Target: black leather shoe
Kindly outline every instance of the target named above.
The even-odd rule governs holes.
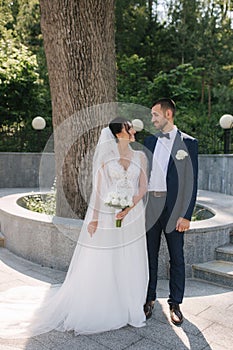
[[[155,301],[148,301],[144,306],[144,312],[146,316],[146,319],[148,319],[152,316],[152,312],[154,307]]]
[[[179,304],[170,304],[170,313],[171,321],[174,325],[179,326],[183,323],[183,315],[180,309]]]

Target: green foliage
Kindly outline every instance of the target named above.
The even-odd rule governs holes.
[[[1,47],[0,56],[0,131],[2,135],[0,143],[0,151],[32,151],[35,137],[35,131],[32,130],[31,122],[34,117],[44,111],[48,111],[47,105],[49,98],[48,94],[39,75],[38,68],[37,58],[27,47],[22,44],[17,43],[14,39],[9,39],[5,42],[2,38],[0,42]],[[48,126],[51,124],[50,118],[46,118]]]
[[[34,194],[26,196],[20,199],[21,200],[17,203],[21,206],[25,208],[34,212],[47,214],[52,216],[56,215],[56,191],[52,190],[54,191],[48,193],[42,194]],[[198,205],[196,205],[193,212],[192,221],[195,221],[204,220],[212,217],[213,215],[209,210]]]
[[[214,216],[214,214],[209,210],[201,206],[196,204],[192,217],[192,221],[196,221],[205,220],[210,218]]]
[[[164,2],[162,20],[159,11],[158,2],[131,1],[129,7],[124,0],[117,0],[117,6],[121,6],[120,13],[124,13],[124,20],[116,22],[117,29],[121,34],[121,41],[118,46],[119,36],[116,36],[118,52],[117,62],[118,70],[118,99],[143,105],[150,108],[154,100],[160,97],[168,96],[174,99],[177,105],[176,123],[178,127],[198,138],[200,153],[218,153],[223,151],[223,131],[219,125],[219,119],[223,114],[228,113],[232,114],[233,86],[233,38],[232,29],[233,9],[228,1],[218,1],[204,2],[200,0],[182,0],[178,1],[172,0]],[[139,7],[145,21],[145,30],[141,31],[141,35],[132,37],[130,41],[124,40],[123,33],[127,36],[126,26],[131,24],[129,14],[133,10],[139,12]],[[127,42],[127,47],[123,46],[122,41]],[[151,3],[153,8],[148,8]],[[123,51],[119,48],[125,47]]]
[[[1,112],[8,111],[5,115],[1,113],[1,123],[7,123],[11,117],[17,118],[16,121],[20,121],[30,105],[30,98],[34,104],[36,101],[37,90],[40,83],[39,80],[39,75],[37,71],[38,65],[37,66],[36,56],[31,53],[28,48],[21,44],[21,45],[16,44],[14,40],[5,41],[1,40],[0,43],[1,47],[0,56],[0,63],[1,67],[0,70],[1,108]],[[31,91],[31,90],[34,86],[36,88]],[[18,110],[14,110],[16,106]]]
[[[170,70],[168,73],[161,71],[154,77],[153,81],[151,81],[145,76],[146,66],[145,58],[134,55],[130,57],[123,55],[118,61],[118,99],[121,101],[130,102],[144,105],[150,107],[156,97],[163,96],[170,96],[177,100],[181,100],[185,103],[198,99],[198,85],[200,85],[200,78],[199,76],[201,69],[195,69],[189,64],[179,66],[175,69]]]
[[[42,213],[53,216],[56,215],[56,195],[57,191],[56,186],[56,178],[52,187],[51,186],[51,191],[47,193],[32,194],[32,195],[25,196],[19,199],[18,204],[23,207],[27,209],[35,212]]]
[[[140,104],[146,106],[150,102],[148,98],[148,90],[150,85],[150,81],[148,79],[145,75],[146,67],[146,63],[144,58],[138,56],[135,54],[129,57],[125,55],[121,56],[118,61],[117,67],[118,75],[117,73],[118,93],[118,97],[119,101],[123,102],[134,103]]]
[[[158,97],[169,96],[175,100],[177,105],[176,124],[179,128],[197,138],[199,142],[199,149],[200,153],[219,153],[223,148],[223,132],[219,126],[219,117],[223,114],[226,107],[226,103],[219,104],[217,103],[213,105],[211,118],[208,118],[208,106],[204,103],[200,103],[201,95],[201,86],[202,68],[195,68],[190,64],[184,64],[179,66],[175,69],[171,69],[168,73],[160,71],[155,77],[152,82],[144,76],[145,68],[145,60],[135,55],[128,58],[125,56],[119,61],[118,70],[118,95],[119,101],[130,102],[143,105],[149,108]],[[152,124],[147,124],[150,117],[146,116],[147,120],[143,119],[146,126],[146,132],[154,132]],[[218,101],[225,95],[226,91],[219,91],[216,97]],[[139,132],[138,137],[139,142],[143,140],[143,135]],[[229,104],[232,96],[232,90],[229,89]],[[213,90],[213,97],[217,88]]]
[[[0,96],[0,151],[40,151],[52,132],[51,109],[49,88],[45,60],[42,45],[42,39],[40,31],[39,16],[39,2],[36,0],[17,0],[13,1],[3,1],[0,18]],[[41,142],[35,142],[36,134],[31,125],[32,119],[39,114],[46,119],[47,128],[40,133]]]
[[[56,192],[49,192],[51,193],[41,194],[34,194],[23,197],[18,204],[29,210],[36,212],[54,216],[55,214],[56,216]]]
[[[117,53],[129,56],[133,55],[134,53],[138,54],[138,50],[140,47],[142,42],[145,35],[148,22],[147,1],[143,0],[138,1],[132,0],[116,0],[116,9],[115,13],[116,21],[116,45]]]
[[[233,9],[230,1],[175,0],[163,1],[163,9],[161,13],[161,1],[131,0],[117,0],[115,13],[116,21],[116,36],[118,101],[139,104],[150,108],[154,100],[163,96],[173,97],[177,104],[176,124],[183,130],[198,138],[201,152],[216,153],[223,149],[223,132],[218,124],[219,118],[226,113],[232,114],[233,86]],[[52,132],[51,109],[48,76],[40,26],[40,15],[39,0],[2,0],[0,6],[0,131],[0,151],[37,151],[41,149]],[[36,135],[36,139],[40,137],[40,142],[35,142],[35,131],[31,128],[31,121],[37,114],[46,118],[47,128]]]

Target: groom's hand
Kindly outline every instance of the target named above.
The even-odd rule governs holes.
[[[179,218],[177,221],[176,228],[177,231],[182,232],[187,231],[190,227],[190,221],[187,219],[180,217]]]

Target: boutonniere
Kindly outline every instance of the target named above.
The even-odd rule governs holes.
[[[178,150],[175,157],[176,157],[177,160],[182,160],[189,155],[188,154],[186,151],[182,150]]]

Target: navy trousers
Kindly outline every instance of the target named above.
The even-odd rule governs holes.
[[[149,265],[149,280],[147,297],[147,301],[151,301],[156,299],[156,292],[158,272],[158,259],[162,232],[164,232],[170,257],[170,269],[169,286],[170,292],[168,302],[169,303],[181,304],[184,296],[185,280],[185,268],[183,248],[184,242],[184,232],[178,232],[175,228],[175,222],[174,225],[174,229],[171,233],[166,233],[166,225],[169,219],[169,214],[166,205],[166,198],[161,198],[153,197],[153,195],[149,195],[149,198],[146,211],[147,241]]]

